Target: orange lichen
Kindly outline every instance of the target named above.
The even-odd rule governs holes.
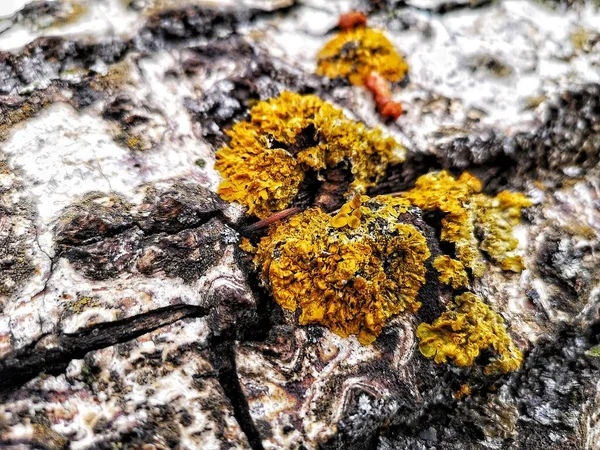
[[[370,28],[358,27],[343,30],[325,45],[317,55],[318,61],[317,73],[331,78],[343,77],[348,79],[354,85],[364,85],[367,78],[373,71],[379,74],[387,81],[398,82],[403,78],[408,69],[406,62],[398,53],[393,45],[381,31]]]
[[[452,286],[453,289],[457,289],[468,286],[469,282],[468,275],[463,265],[460,261],[453,259],[446,255],[436,257],[432,265],[439,273],[439,280],[444,283]]]
[[[523,355],[515,346],[506,329],[504,321],[500,315],[492,310],[477,296],[471,293],[466,293],[456,297],[443,314],[431,324],[422,323],[417,327],[416,336],[420,339],[419,348],[424,357],[433,358],[436,363],[445,363],[450,359],[458,366],[471,366],[482,350],[491,349],[495,352],[491,361],[484,369],[485,374],[505,373],[517,370],[522,363]]]
[[[347,120],[341,110],[313,95],[302,95],[284,91],[279,98],[259,102],[250,110],[250,121],[237,123],[227,133],[232,141],[217,152],[215,168],[225,177],[219,188],[219,194],[226,200],[239,202],[248,208],[248,214],[263,218],[288,207],[297,194],[306,171],[313,170],[318,172],[346,161],[350,163],[353,180],[350,186],[350,192],[364,193],[368,187],[374,186],[384,174],[388,164],[402,162],[404,149],[391,137],[384,137],[380,129],[369,130],[363,124]]]
[[[461,383],[459,390],[457,391],[453,394],[453,398],[457,400],[471,395],[471,389],[469,385],[470,384],[464,383],[462,385]]]
[[[414,189],[403,194],[412,204],[426,211],[437,211],[444,214],[441,224],[441,240],[454,244],[457,258],[465,267],[469,268],[476,277],[482,276],[486,266],[486,262],[480,250],[485,251],[489,257],[505,270],[519,271],[523,269],[522,257],[512,254],[519,242],[512,236],[512,227],[518,224],[521,214],[521,209],[532,204],[524,195],[503,191],[494,198],[481,193],[481,184],[479,180],[468,173],[463,173],[457,180],[444,170],[421,176],[417,181]],[[476,236],[484,236],[480,244]]]
[[[323,324],[340,336],[357,335],[360,342],[366,344],[373,342],[389,318],[405,310],[416,312],[421,304],[416,300],[420,287],[424,284],[426,271],[425,262],[431,255],[424,237],[413,225],[399,223],[399,216],[407,211],[409,204],[406,200],[389,197],[367,198],[356,195],[334,215],[329,215],[316,208],[305,211],[272,228],[267,236],[260,241],[254,260],[262,280],[270,289],[275,299],[282,307],[293,311],[301,307],[300,324]]]

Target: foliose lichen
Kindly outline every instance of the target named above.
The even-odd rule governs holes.
[[[441,255],[436,257],[432,264],[434,268],[439,274],[438,278],[441,282],[452,286],[453,289],[457,289],[468,286],[469,282],[468,275],[462,263],[461,262],[446,255]]]
[[[401,222],[399,216],[407,211],[410,206],[406,200],[392,197],[376,197],[371,199],[356,195],[335,214],[327,214],[316,208],[307,210],[276,226],[272,226],[269,234],[260,241],[254,260],[262,280],[282,307],[294,311],[300,306],[302,310],[299,320],[300,324],[323,324],[339,336],[358,335],[359,342],[366,344],[373,342],[389,318],[404,311],[415,312],[422,306],[416,299],[420,288],[425,282],[425,262],[431,255],[424,237],[415,226]]]
[[[524,195],[504,191],[493,197],[482,193],[481,181],[466,172],[456,179],[445,170],[420,176],[412,190],[393,196],[368,197],[361,194],[380,180],[390,162],[403,160],[394,153],[399,147],[395,140],[383,137],[380,130],[367,130],[364,125],[347,120],[341,111],[315,96],[283,92],[280,97],[257,103],[250,112],[250,120],[236,124],[227,132],[232,141],[217,152],[216,167],[224,177],[218,192],[225,200],[241,202],[249,212],[271,224],[268,234],[255,246],[247,239],[242,240],[241,249],[254,254],[253,261],[264,284],[283,308],[299,312],[299,324],[322,324],[340,336],[357,335],[361,344],[373,343],[390,317],[406,311],[416,313],[421,305],[417,297],[426,277],[426,262],[432,255],[423,234],[407,220],[409,208],[418,207],[440,223],[440,240],[452,244],[446,254],[438,254],[432,264],[440,281],[456,290],[468,288],[471,276],[480,277],[488,265],[484,253],[504,270],[519,271],[523,269],[522,259],[513,253],[519,243],[511,233],[521,218],[521,209],[532,204]],[[486,374],[517,370],[523,357],[512,342],[501,317],[474,294],[468,292],[457,296],[444,313],[431,324],[421,324],[417,330],[421,352],[439,363],[452,360],[459,366],[471,365],[483,350],[494,349],[495,357],[485,369]],[[291,217],[283,216],[271,221],[293,202],[308,171],[320,172],[343,163],[348,163],[353,177],[349,190],[350,200],[334,213],[328,214],[318,208],[309,209]]]
[[[454,298],[454,302],[449,303],[446,311],[431,324],[423,323],[418,326],[416,334],[420,341],[419,348],[424,357],[433,358],[436,363],[445,363],[450,359],[458,366],[471,366],[483,350],[490,349],[494,350],[494,355],[484,369],[486,375],[511,372],[519,368],[523,359],[523,355],[514,344],[506,328],[504,321],[500,315],[492,310],[477,296],[468,292]]]
[[[421,176],[416,182],[415,188],[403,194],[411,203],[425,211],[442,213],[440,240],[453,244],[458,261],[476,277],[482,276],[487,264],[481,251],[485,252],[491,260],[499,264],[502,269],[518,272],[524,268],[522,258],[512,252],[517,248],[518,240],[512,235],[513,227],[519,223],[522,208],[531,206],[530,200],[522,194],[504,191],[493,197],[481,193],[482,186],[477,178],[466,172],[456,179],[446,171],[440,171]],[[453,277],[462,278],[459,267],[455,264]],[[443,277],[449,279],[447,263],[441,272]],[[442,260],[437,265],[442,268]]]
[[[348,79],[353,85],[364,85],[367,78],[372,72],[378,73],[388,81],[397,82],[401,80],[408,70],[408,66],[404,60],[398,53],[393,45],[381,31],[366,27],[360,27],[343,30],[326,44],[317,55],[317,74],[333,78],[343,77]]]
[[[348,120],[341,110],[313,95],[303,95],[285,91],[277,98],[259,102],[250,110],[250,120],[235,124],[227,133],[231,139],[229,145],[222,147],[216,154],[216,168],[224,178],[218,191],[223,199],[240,203],[248,208],[248,214],[263,218],[274,212],[287,208],[296,196],[307,171],[319,172],[327,168],[332,168],[345,161],[349,163],[353,179],[348,192],[364,193],[368,187],[374,186],[383,176],[388,164],[402,162],[404,149],[393,138],[384,136],[380,129],[367,129],[364,124]]]

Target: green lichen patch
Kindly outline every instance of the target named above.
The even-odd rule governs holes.
[[[67,309],[75,314],[79,314],[88,309],[101,306],[99,299],[87,296],[79,296],[74,302],[69,305]]]
[[[0,312],[6,298],[17,293],[28,279],[36,273],[36,267],[33,260],[33,248],[36,238],[33,220],[33,209],[30,203],[24,200],[21,192],[23,188],[18,171],[11,168],[0,152]]]
[[[0,141],[6,140],[13,128],[19,124],[28,120],[36,116],[40,111],[51,103],[50,92],[43,94],[35,94],[27,98],[18,98],[12,102],[2,102],[0,105]]]

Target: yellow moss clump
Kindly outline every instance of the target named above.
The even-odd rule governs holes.
[[[424,357],[433,358],[436,363],[446,363],[448,359],[453,360],[457,366],[471,366],[482,350],[490,348],[494,350],[495,356],[484,370],[487,375],[497,373],[507,373],[518,369],[522,363],[523,355],[516,347],[507,332],[505,324],[501,316],[492,310],[477,296],[471,293],[466,293],[456,297],[443,314],[431,324],[422,323],[418,326],[416,334],[420,341],[419,348]]]
[[[453,259],[446,255],[436,257],[432,265],[439,273],[439,280],[444,283],[452,286],[453,289],[458,289],[462,287],[465,287],[469,284],[468,275],[463,265],[460,261]]]
[[[408,70],[408,66],[402,57],[397,52],[392,44],[381,31],[370,28],[359,27],[342,31],[325,45],[318,55],[318,61],[317,74],[333,78],[342,77],[347,78],[353,84],[362,86],[371,72],[376,72],[389,81],[396,82],[401,80]]]
[[[353,180],[350,186],[350,192],[363,193],[381,179],[389,163],[403,161],[403,148],[392,138],[384,137],[380,129],[369,130],[362,124],[347,120],[341,110],[313,95],[302,95],[285,91],[277,98],[259,102],[250,110],[250,121],[237,123],[227,133],[232,141],[217,152],[215,167],[225,179],[221,184],[218,192],[225,200],[238,202],[246,206],[249,214],[264,218],[277,211],[287,208],[297,194],[306,171],[311,170],[319,171],[328,167],[334,167],[344,161],[350,162]]]
[[[431,256],[425,238],[413,225],[400,223],[398,219],[410,206],[406,200],[388,197],[367,198],[356,195],[334,215],[329,215],[318,209],[309,209],[272,228],[267,236],[260,241],[254,260],[260,271],[261,279],[270,289],[276,301],[284,308],[294,311],[301,307],[300,324],[322,324],[340,336],[357,335],[360,342],[366,344],[373,342],[389,318],[405,310],[416,312],[421,305],[416,299],[419,289],[425,282],[425,261]]]
[[[403,194],[412,204],[426,211],[437,211],[444,214],[442,221],[441,240],[454,244],[457,256],[462,265],[470,269],[475,277],[481,277],[487,264],[480,251],[485,251],[489,257],[505,270],[520,271],[524,268],[521,257],[512,254],[519,242],[512,236],[512,228],[520,222],[521,208],[531,206],[531,202],[523,195],[518,193],[501,192],[494,198],[481,193],[481,184],[479,180],[468,173],[463,173],[457,180],[445,171],[429,173],[419,178],[414,189]],[[476,236],[482,236],[481,244]]]

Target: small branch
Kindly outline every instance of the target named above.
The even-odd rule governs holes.
[[[241,231],[242,234],[246,234],[254,232],[267,227],[274,223],[294,215],[300,212],[302,208],[296,207],[292,207],[284,210],[273,214],[267,218],[243,228]]]

